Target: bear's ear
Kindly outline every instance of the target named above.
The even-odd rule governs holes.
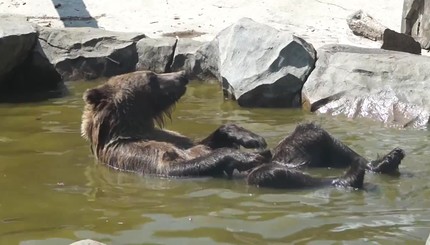
[[[106,88],[103,86],[104,87],[99,87],[91,89],[88,89],[84,92],[83,99],[87,104],[90,104],[96,106],[103,100],[108,98],[110,95],[110,90]]]

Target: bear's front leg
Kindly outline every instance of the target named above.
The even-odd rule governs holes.
[[[220,148],[215,150],[207,155],[203,156],[187,161],[176,163],[171,163],[167,171],[166,175],[171,176],[185,177],[186,176],[190,177],[209,176],[221,176],[225,175],[232,176],[234,170],[238,170],[240,172],[247,171],[270,160],[263,154],[244,152],[235,149],[227,148]]]
[[[208,146],[213,149],[221,148],[225,147],[230,148],[236,148],[236,150],[240,146],[251,149],[255,149],[258,148],[263,149],[267,147],[267,144],[264,138],[246,129],[235,124],[225,124],[221,126],[210,135],[207,138],[203,139],[200,143]]]

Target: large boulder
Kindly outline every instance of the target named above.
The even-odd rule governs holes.
[[[17,16],[9,16],[0,16],[0,52],[1,56],[0,61],[0,85],[6,82],[6,77],[8,77],[14,68],[22,64],[28,57],[36,42],[37,37],[37,33],[33,25],[26,21],[25,17]]]
[[[423,56],[399,52],[376,49],[369,49],[343,45],[326,45],[317,50],[318,58],[315,69],[309,77],[303,87],[302,94],[304,108],[309,110],[332,115],[341,115],[351,118],[368,118],[388,124],[403,127],[426,127],[429,121],[430,105],[430,69],[430,58]]]
[[[39,38],[41,45],[41,50],[65,80],[92,79],[100,77],[108,77],[129,72],[134,71],[138,60],[138,56],[135,43],[146,36],[140,33],[121,33],[86,27],[80,28],[65,28],[61,29],[47,28],[39,28]]]
[[[62,80],[60,75],[49,61],[41,48],[36,27],[26,21],[26,18],[18,16],[4,16],[0,18],[0,52],[2,55],[0,61],[0,89],[2,94],[19,93],[42,91],[57,89]]]
[[[215,40],[218,44],[220,71],[222,79],[223,89],[226,96],[237,100],[239,105],[249,107],[297,107],[301,105],[300,92],[304,82],[314,67],[315,59],[315,51],[313,47],[302,39],[295,36],[288,32],[280,31],[269,26],[258,23],[248,18],[243,18],[218,34]]]
[[[136,66],[136,70],[150,70],[158,73],[169,72],[171,68],[170,67],[172,63],[173,58],[177,44],[177,39],[172,37],[165,37],[156,39],[148,38],[144,38],[137,42],[138,62]]]

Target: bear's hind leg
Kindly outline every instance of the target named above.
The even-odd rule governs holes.
[[[287,164],[291,166],[302,167],[329,167],[342,168],[351,166],[357,159],[366,164],[367,160],[361,156],[341,141],[337,139],[328,132],[315,123],[302,123],[297,126],[295,130],[278,144],[273,151],[273,161],[283,164]]]
[[[367,166],[368,169],[373,172],[389,174],[393,174],[398,173],[399,166],[401,162],[405,155],[405,153],[403,149],[397,147],[387,154],[381,158],[378,159],[370,162]]]
[[[248,174],[247,181],[248,185],[254,185],[258,187],[263,187],[285,189],[312,188],[313,187],[328,186],[332,183],[332,179],[315,178],[305,173],[298,170],[292,169],[279,164],[272,163],[268,164],[265,164],[254,169]]]
[[[285,166],[277,164],[265,164],[254,169],[250,172],[247,178],[247,183],[250,185],[254,185],[260,187],[264,187],[286,189],[308,188],[329,186],[344,187],[362,188],[364,179],[365,171],[364,165],[356,161],[344,175],[338,178],[321,178],[313,177],[299,170],[289,168]]]

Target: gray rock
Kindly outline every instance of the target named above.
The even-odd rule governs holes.
[[[280,31],[266,25],[258,23],[248,18],[243,18],[218,34],[215,40],[218,42],[218,47],[220,54],[220,73],[222,78],[223,88],[225,96],[236,99],[241,106],[252,107],[296,107],[300,106],[300,92],[303,84],[307,77],[314,67],[315,59],[315,51],[313,47],[302,39],[295,36],[287,32]]]
[[[144,38],[137,42],[138,62],[136,66],[136,70],[148,70],[153,71],[159,73],[167,72],[170,70],[170,66],[172,62],[174,53],[176,46],[177,41],[176,38],[168,37],[156,39],[148,38]]]
[[[36,27],[26,21],[25,17],[15,16],[4,16],[0,18],[0,32],[3,36],[0,40],[0,52],[2,55],[2,59],[0,59],[0,80],[1,90],[7,93],[12,90],[15,92],[25,92],[32,91],[32,92],[56,89],[61,82],[61,77],[47,58],[44,53],[37,38],[37,32]]]
[[[187,38],[179,38],[175,51],[174,58],[171,67],[171,71],[176,71],[185,70],[189,75],[192,79],[207,80],[212,80],[219,77],[219,52],[218,47],[216,42],[201,42],[197,41]]]
[[[62,85],[62,78],[53,65],[46,56],[39,41],[38,39],[32,51],[24,63],[17,67],[13,73],[8,76],[8,80],[11,81],[7,88],[12,90],[21,91],[25,90],[30,91],[39,91],[57,89],[58,85]]]
[[[370,39],[374,41],[383,40],[382,49],[405,52],[416,54],[421,54],[421,49],[420,44],[414,40],[414,38],[409,35],[404,34],[396,32],[387,28],[378,22],[371,16],[361,10],[359,10],[348,17],[347,22],[348,25],[354,34]]]
[[[381,47],[383,49],[397,51],[406,52],[414,54],[421,54],[421,44],[414,40],[414,38],[406,34],[400,33],[394,31],[389,29],[385,29],[383,36],[383,43]]]
[[[86,240],[82,240],[69,244],[72,245],[104,245],[106,244],[102,243],[89,239],[84,239]]]
[[[404,0],[402,19],[401,32],[411,36],[420,43],[423,49],[430,49],[430,2],[427,0]]]
[[[135,43],[146,36],[144,34],[136,33],[123,33],[107,31],[93,28],[83,27],[81,28],[65,28],[61,29],[47,28],[40,28],[39,33],[39,38],[42,49],[46,56],[65,80],[92,79],[100,77],[108,77],[129,72],[134,71],[138,61],[138,57]]]
[[[382,40],[384,31],[387,28],[378,22],[371,16],[361,10],[358,10],[347,18],[347,23],[348,25],[355,35],[362,36],[366,38],[370,39],[374,41]]]
[[[35,29],[24,17],[18,16],[2,15],[4,16],[0,16],[0,52],[1,56],[0,63],[0,84],[4,83],[7,77],[12,70],[23,63],[28,57],[36,41],[37,33]]]
[[[195,56],[198,49],[202,46],[202,42],[197,41],[187,38],[180,38],[177,43],[172,64],[171,65],[171,70],[173,71],[186,70],[189,74],[193,73],[191,72],[194,68],[195,64]]]
[[[220,73],[220,66],[221,68],[220,57],[219,44],[216,40],[211,42],[207,42],[201,45],[197,51],[196,50],[193,72],[198,79],[205,80],[211,80],[216,79],[221,82],[222,80]]]
[[[430,109],[430,69],[430,58],[423,56],[400,52],[390,51],[379,49],[371,49],[361,48],[344,45],[326,45],[317,50],[318,56],[315,69],[309,77],[303,87],[302,94],[305,109],[333,115],[341,115],[351,118],[368,118],[388,124],[403,127],[426,127],[429,121]]]

